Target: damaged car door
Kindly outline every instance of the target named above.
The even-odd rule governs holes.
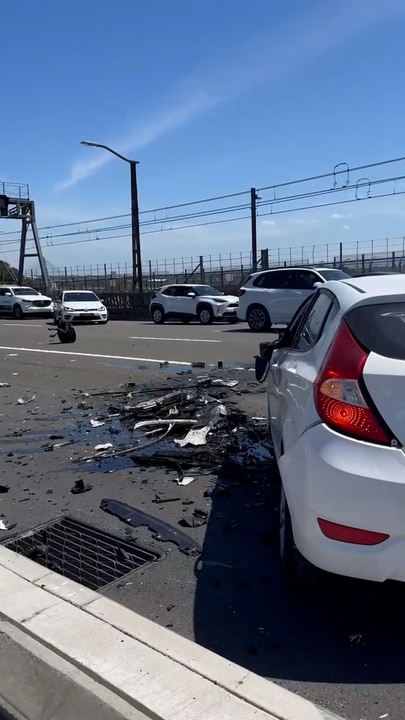
[[[323,334],[337,316],[339,308],[336,298],[330,291],[321,289],[300,310],[292,321],[289,336],[286,340],[286,346],[275,349],[270,363],[268,396],[269,418],[276,455],[278,459],[288,447],[293,444],[311,422],[316,420],[316,415],[311,412],[314,381],[317,375],[322,358],[319,352],[318,342]]]

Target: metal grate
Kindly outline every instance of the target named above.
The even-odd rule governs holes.
[[[11,550],[31,559],[47,568],[94,590],[104,588],[122,578],[129,573],[159,559],[160,555],[131,541],[124,540],[66,516],[45,525],[36,528],[4,544]]]

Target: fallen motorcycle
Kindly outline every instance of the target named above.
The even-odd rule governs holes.
[[[56,332],[49,337],[55,337],[57,336],[62,344],[74,343],[76,340],[76,331],[71,323],[60,320],[57,322]]]

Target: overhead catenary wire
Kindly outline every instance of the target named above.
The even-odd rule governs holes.
[[[257,192],[273,191],[273,198],[258,199],[257,214],[262,217],[346,204],[371,199],[402,195],[403,191],[396,189],[395,183],[405,180],[405,175],[376,179],[360,178],[356,183],[350,182],[350,174],[361,171],[404,161],[405,156],[351,168],[343,162],[335,166],[334,171],[259,188]],[[142,235],[241,221],[252,217],[246,211],[251,208],[249,202],[212,208],[157,217],[158,213],[200,205],[250,195],[250,191],[242,191],[237,193],[233,193],[142,211],[141,216],[154,215],[141,221]],[[48,247],[54,247],[95,242],[129,237],[129,234],[112,234],[131,227],[129,222],[89,228],[91,224],[129,218],[131,214],[123,214],[40,227],[39,230],[46,233],[40,236],[40,240]],[[326,188],[276,197],[275,191],[278,189],[328,178],[333,179],[333,187]],[[295,203],[323,197],[327,195],[346,194],[351,191],[355,191],[355,197],[347,198],[326,203],[314,203],[291,207]],[[2,249],[19,243],[18,232],[11,231],[1,234],[0,243],[2,253],[16,251]],[[371,188],[392,182],[394,186],[392,193],[371,194]],[[237,215],[206,222],[194,222],[183,224],[188,220],[201,220],[223,215]],[[77,226],[77,230],[58,233],[48,233],[52,230],[72,228]],[[344,175],[347,182],[338,187],[336,179],[338,175]],[[367,197],[358,197],[358,191],[367,187]],[[58,239],[69,238],[79,238],[86,235],[84,239],[53,242]],[[262,208],[271,206],[271,212],[265,213]],[[286,208],[280,207],[287,204],[291,205]],[[344,169],[335,169],[343,165]]]

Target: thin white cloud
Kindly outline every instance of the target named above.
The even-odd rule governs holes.
[[[154,117],[146,117],[142,123],[136,127],[130,137],[103,138],[99,140],[106,142],[122,153],[134,153],[181,128],[195,118],[252,90],[260,84],[271,82],[299,69],[304,65],[373,27],[405,13],[405,3],[401,0],[387,0],[383,3],[366,0],[341,0],[333,5],[319,1],[312,11],[305,9],[285,27],[274,26],[270,32],[265,33],[240,49],[237,57],[217,58],[205,72],[184,78],[167,103]],[[89,157],[74,163],[67,177],[54,188],[56,192],[69,188],[94,173],[111,160],[113,155],[88,149]]]
[[[351,226],[347,225],[344,225],[343,227],[344,231],[345,229],[346,231],[351,229]]]
[[[272,220],[262,220],[261,223],[262,225],[269,226],[274,226],[276,225],[276,221]]]
[[[305,226],[317,224],[319,223],[319,219],[314,219],[296,218],[292,218],[288,220],[287,219],[288,224],[300,226]]]
[[[332,219],[338,219],[351,218],[354,216],[351,214],[345,214],[333,213],[331,216]]]

